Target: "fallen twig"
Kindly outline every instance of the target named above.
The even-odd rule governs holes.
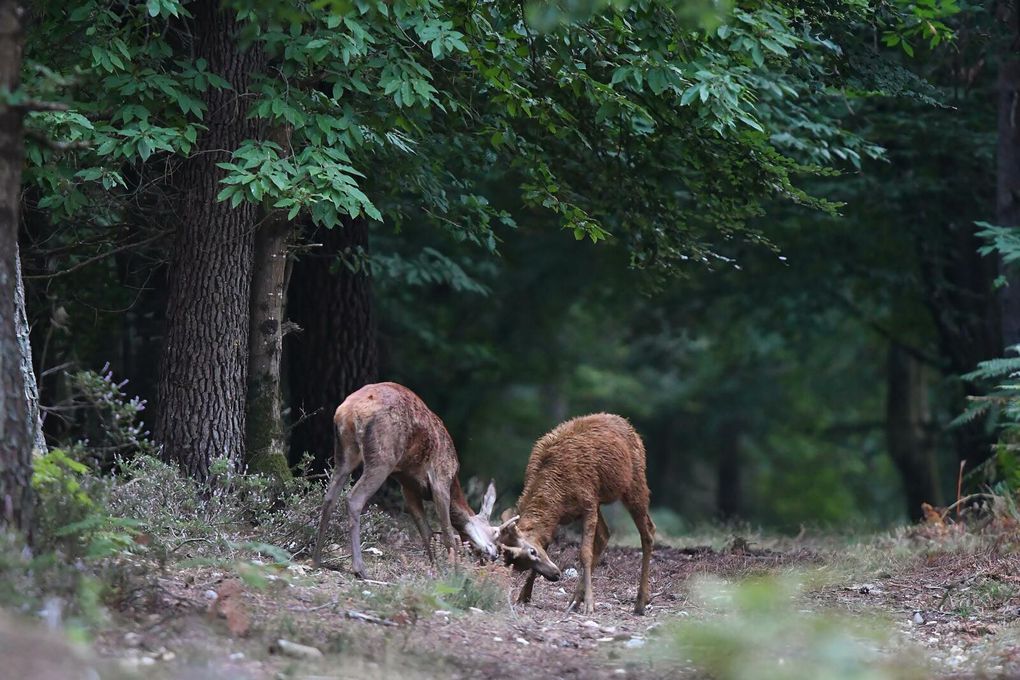
[[[331,601],[324,604],[312,607],[288,607],[288,610],[292,611],[296,611],[309,612],[318,611],[324,609],[328,607],[335,606],[340,602],[336,598]]]
[[[398,625],[395,622],[355,610],[347,610],[346,614],[347,618],[353,619],[375,624],[394,627]]]

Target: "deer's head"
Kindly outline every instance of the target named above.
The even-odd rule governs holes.
[[[482,501],[479,513],[469,517],[462,531],[474,548],[493,561],[498,555],[498,548],[495,542],[498,535],[498,530],[491,526],[490,518],[496,498],[496,490],[494,484],[491,480]]]
[[[533,570],[550,581],[558,581],[561,576],[560,569],[549,557],[539,539],[519,529],[517,523],[519,516],[508,517],[513,511],[512,509],[503,514],[504,523],[496,528],[499,546],[502,550],[507,564],[513,566],[515,570],[522,571]]]

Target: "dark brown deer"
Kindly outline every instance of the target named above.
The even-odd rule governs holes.
[[[367,502],[389,476],[399,480],[408,509],[425,545],[426,554],[432,560],[431,530],[426,519],[422,500],[433,500],[440,520],[443,542],[448,550],[455,550],[455,528],[477,550],[492,559],[498,554],[494,540],[502,527],[491,527],[489,520],[496,494],[491,482],[484,498],[480,514],[475,514],[468,505],[457,477],[459,463],[453,442],[440,418],[412,391],[398,384],[389,382],[367,385],[348,396],[336,411],[334,418],[334,469],[321,511],[312,564],[319,567],[323,540],[340,491],[355,468],[363,463],[363,472],[347,499],[353,571],[360,578],[365,578],[360,537],[360,516]]]
[[[559,526],[580,519],[584,525],[579,557],[582,570],[568,610],[583,604],[583,614],[593,614],[592,570],[608,542],[609,530],[600,510],[600,504],[622,501],[638,527],[642,548],[642,566],[635,613],[643,614],[649,598],[649,568],[656,527],[648,514],[649,494],[646,476],[645,450],[640,437],[628,421],[616,415],[602,413],[576,418],[561,424],[536,442],[526,470],[525,485],[518,504],[519,521],[502,526],[499,540],[508,563],[520,570],[531,570],[517,600],[519,604],[530,602],[535,579],[539,574],[552,581],[557,581],[561,573],[545,552]]]

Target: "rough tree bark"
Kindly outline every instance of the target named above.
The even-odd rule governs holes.
[[[921,503],[926,502],[937,506],[941,500],[935,455],[935,441],[929,429],[930,418],[927,389],[926,368],[900,344],[894,342],[889,345],[887,373],[886,414],[886,438],[888,452],[901,477],[908,514],[912,520],[922,519]]]
[[[17,241],[21,175],[24,153],[22,121],[23,111],[10,107],[0,106],[0,528],[10,527],[24,531],[30,541],[33,514],[32,473],[32,443],[16,327],[15,293],[17,286]],[[12,91],[18,88],[22,55],[22,8],[14,0],[0,0],[0,89]]]
[[[159,405],[156,432],[164,457],[177,463],[199,481],[206,479],[211,458],[225,455],[238,465],[244,457],[251,271],[258,206],[246,202],[235,208],[216,200],[222,171],[217,168],[244,139],[257,137],[257,124],[246,116],[245,96],[251,76],[264,69],[265,55],[256,45],[242,52],[236,38],[239,25],[231,11],[221,11],[219,0],[202,0],[188,5],[193,17],[193,55],[207,60],[210,69],[230,82],[231,90],[210,90],[206,95],[208,110],[204,122],[207,127],[181,174],[181,222],[176,232],[170,258],[166,340],[161,361],[158,393]]]
[[[341,265],[333,271],[337,252],[368,247],[368,225],[362,220],[351,220],[342,227],[318,230],[312,239],[324,243],[295,264],[288,295],[288,316],[304,330],[288,337],[288,360],[292,415],[297,419],[302,413],[312,414],[294,427],[291,442],[292,461],[307,452],[313,454],[315,470],[326,469],[332,454],[332,416],[336,408],[349,393],[377,379],[378,359],[370,277],[364,273],[356,273]]]
[[[39,403],[38,386],[34,372],[30,339],[30,328],[27,317],[24,285],[21,272],[20,254],[16,243],[15,254],[15,319],[17,339],[19,348],[19,360],[24,386],[27,409],[28,425],[30,429],[34,452],[46,453],[47,447],[43,431]]]
[[[998,79],[997,180],[996,221],[999,226],[1020,227],[1020,43],[1020,15],[1013,3],[1000,2],[999,11],[1007,29],[1006,42],[1000,60]],[[1002,345],[1008,347],[1020,343],[1020,278],[1015,270],[1002,269],[1010,283],[1000,291],[1000,305],[1002,325]]]
[[[250,342],[248,373],[247,432],[247,462],[249,471],[266,474],[278,479],[289,479],[291,475],[286,455],[286,445],[281,403],[281,368],[286,267],[291,226],[284,213],[275,210],[265,219],[256,236],[254,269],[252,283]]]

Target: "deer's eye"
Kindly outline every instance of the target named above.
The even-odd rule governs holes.
[[[536,549],[534,548],[530,548],[529,551],[529,555],[534,558],[537,558],[538,554]]]

